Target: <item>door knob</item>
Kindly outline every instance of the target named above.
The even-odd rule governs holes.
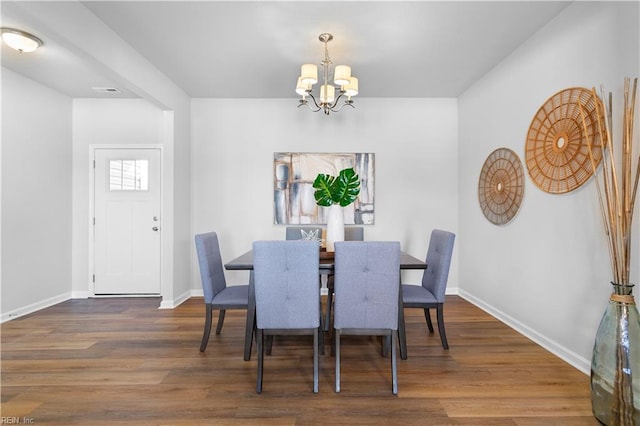
[[[160,229],[156,226],[155,226],[151,229],[154,231],[158,231]]]

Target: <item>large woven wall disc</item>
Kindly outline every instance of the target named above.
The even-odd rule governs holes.
[[[502,225],[507,223],[517,214],[524,195],[524,175],[522,163],[516,153],[506,148],[499,148],[492,152],[487,158],[482,168],[478,185],[479,202],[484,215],[491,222],[497,225]]]
[[[526,140],[525,159],[529,175],[537,186],[545,192],[554,193],[567,193],[579,187],[594,173],[588,147],[588,142],[592,143],[593,151],[593,159],[597,168],[601,160],[601,143],[598,130],[598,115],[603,119],[603,109],[601,101],[588,89],[576,87],[563,90],[555,94],[542,105],[532,120]],[[587,132],[583,130],[582,117],[578,103],[583,107]],[[598,102],[598,111],[596,111],[596,102]]]

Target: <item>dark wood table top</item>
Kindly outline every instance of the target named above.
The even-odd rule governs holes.
[[[252,251],[249,251],[232,260],[224,265],[227,270],[253,270],[253,255]],[[418,270],[427,268],[427,264],[422,260],[412,256],[405,252],[401,252],[400,265],[400,269],[404,269],[406,270],[411,269]],[[328,258],[321,257],[319,268],[322,272],[332,272],[334,269],[334,259],[327,257]]]

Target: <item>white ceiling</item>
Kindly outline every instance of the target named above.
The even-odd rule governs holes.
[[[87,1],[83,4],[191,97],[218,98],[295,98],[295,84],[302,62],[319,63],[323,56],[323,47],[317,36],[323,32],[331,32],[335,39],[329,43],[329,52],[334,64],[351,64],[353,75],[359,77],[361,97],[456,97],[536,32],[570,3],[557,1],[322,1]],[[2,45],[2,65],[73,97],[103,97],[90,89],[95,86],[115,86],[109,71],[84,62],[72,54],[73,48],[45,39],[43,48],[31,55],[17,53]],[[20,28],[41,36],[32,21],[27,25],[9,8],[2,7],[2,26]],[[133,97],[137,94],[124,91],[115,97]]]

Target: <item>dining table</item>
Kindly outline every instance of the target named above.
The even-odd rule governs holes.
[[[244,360],[249,361],[251,357],[252,346],[256,319],[256,311],[255,292],[253,271],[254,267],[253,256],[253,251],[251,250],[230,261],[224,265],[225,269],[238,271],[245,270],[250,272],[249,285],[249,294],[246,325],[245,331],[244,354]],[[399,281],[398,333],[401,359],[406,360],[407,356],[406,336],[403,303],[402,302],[402,290],[401,279]],[[427,269],[427,265],[425,261],[415,257],[401,250],[400,263],[400,270],[422,270]],[[335,270],[334,257],[329,253],[320,251],[319,270],[320,275],[327,275],[334,274]]]

